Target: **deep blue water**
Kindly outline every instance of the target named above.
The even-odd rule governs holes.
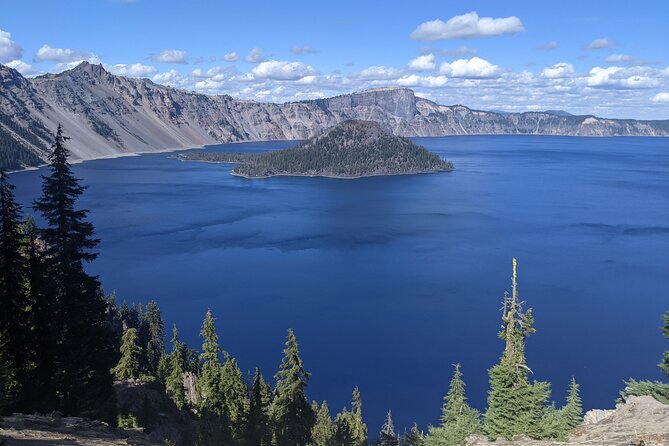
[[[451,173],[344,180],[317,178],[278,178],[251,180],[230,176],[230,166],[178,161],[169,153],[87,162],[73,168],[89,188],[82,200],[101,238],[100,256],[89,269],[100,276],[107,292],[115,289],[120,299],[134,301],[158,300],[169,328],[174,321],[188,344],[199,347],[198,330],[207,307],[215,312],[222,347],[236,357],[244,371],[259,366],[268,378],[278,369],[287,327],[295,328],[307,369],[314,374],[308,388],[310,399],[328,399],[332,413],[348,404],[353,386],[361,388],[365,415],[372,437],[379,431],[385,411],[392,409],[397,426],[436,424],[454,363],[461,361],[471,404],[484,410],[488,368],[497,361],[503,347],[498,337],[502,293],[510,288],[511,258],[519,258],[519,293],[535,311],[537,333],[528,339],[528,360],[536,379],[551,381],[560,406],[572,374],[580,382],[585,408],[611,407],[626,377],[660,379],[657,363],[667,346],[660,332],[661,313],[669,307],[669,139],[502,136],[421,138],[416,141],[454,162],[458,170]],[[29,203],[39,194],[39,170],[12,175],[21,202]],[[207,150],[270,150],[294,145],[290,141],[217,146]]]

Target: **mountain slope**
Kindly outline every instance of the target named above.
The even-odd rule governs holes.
[[[0,168],[14,168],[36,164],[45,159],[51,141],[49,133],[61,122],[67,133],[74,136],[69,145],[75,159],[88,159],[132,152],[184,148],[217,143],[258,140],[305,139],[322,134],[327,129],[346,120],[365,120],[377,122],[395,135],[407,137],[476,134],[530,134],[604,136],[623,135],[669,136],[669,121],[645,121],[602,119],[591,116],[560,116],[552,113],[538,112],[505,114],[472,110],[464,106],[443,106],[414,95],[413,91],[405,88],[381,88],[324,99],[282,104],[261,103],[234,99],[229,96],[209,96],[180,90],[156,84],[147,79],[128,78],[111,74],[101,66],[85,62],[75,68],[58,74],[50,74],[31,79],[24,78],[14,69],[0,65]]]

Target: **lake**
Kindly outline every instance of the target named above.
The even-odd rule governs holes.
[[[593,138],[514,136],[417,137],[415,141],[456,163],[456,172],[348,180],[282,177],[251,180],[230,176],[231,166],[178,161],[172,152],[94,161],[74,165],[74,172],[89,187],[82,200],[101,239],[100,256],[88,269],[100,277],[107,293],[115,289],[120,300],[159,302],[168,333],[176,322],[183,340],[200,348],[199,329],[207,307],[215,313],[222,348],[238,358],[243,371],[259,367],[268,379],[279,367],[287,328],[295,328],[307,370],[313,373],[308,389],[310,399],[327,400],[333,413],[348,405],[353,387],[360,386],[370,437],[376,437],[388,408],[401,430],[415,421],[423,428],[438,421],[454,363],[461,362],[471,405],[484,411],[488,386],[487,369],[497,361],[504,346],[497,338],[503,292],[510,289],[511,259],[519,259],[519,294],[535,312],[537,332],[528,339],[527,356],[535,379],[552,381],[556,403],[561,406],[572,374],[581,385],[585,409],[612,407],[626,377],[661,379],[657,363],[668,344],[661,335],[661,315],[669,306],[669,140],[660,138]],[[12,174],[19,200],[27,205],[39,194],[41,170]],[[293,141],[214,146],[205,150],[264,151],[293,146]]]

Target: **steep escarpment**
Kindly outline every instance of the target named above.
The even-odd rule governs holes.
[[[259,140],[302,140],[323,134],[327,129],[347,120],[363,120],[376,122],[395,135],[404,137],[482,134],[528,134],[602,136],[626,135],[669,136],[669,121],[648,121],[604,119],[591,116],[573,116],[548,112],[500,113],[473,110],[462,105],[444,106],[415,96],[412,90],[404,88],[381,88],[324,99],[281,104],[236,100],[229,96],[211,96],[189,92],[157,84],[147,79],[128,78],[111,74],[101,66],[85,62],[73,69],[57,74],[50,74],[31,79],[25,78],[12,68],[0,65],[0,168],[17,168],[38,164],[45,160],[51,140],[50,132],[61,122],[68,133],[77,136],[69,143],[74,159],[88,159],[132,152],[194,147],[207,144]]]

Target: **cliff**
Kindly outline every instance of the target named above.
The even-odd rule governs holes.
[[[301,140],[322,134],[327,129],[346,120],[362,120],[375,121],[394,134],[402,137],[478,134],[531,134],[597,136],[631,135],[652,136],[669,136],[669,121],[646,121],[603,119],[592,116],[561,115],[548,112],[500,113],[473,110],[462,105],[444,106],[416,96],[407,88],[381,88],[324,99],[281,104],[236,100],[229,96],[208,96],[159,85],[147,79],[128,78],[111,74],[101,66],[84,62],[73,69],[57,74],[49,74],[31,79],[25,78],[14,69],[0,65],[0,151],[1,168],[15,168],[36,164],[45,159],[51,140],[49,132],[53,132],[58,123],[62,123],[67,133],[74,136],[69,145],[74,159],[88,159],[134,152],[184,148],[219,143],[260,140]]]

